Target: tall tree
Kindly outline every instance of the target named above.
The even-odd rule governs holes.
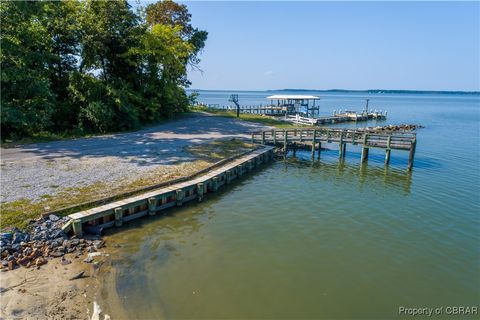
[[[187,65],[198,66],[198,54],[205,44],[207,33],[196,29],[190,24],[191,17],[186,7],[170,1],[162,1],[147,7],[147,13],[144,18],[133,11],[126,0],[107,1],[75,0],[71,1],[44,1],[0,2],[1,78],[1,125],[2,138],[33,134],[43,131],[81,130],[91,132],[103,132],[124,130],[138,127],[142,123],[152,122],[185,110],[189,102],[184,89],[190,84],[187,78]]]
[[[191,25],[191,15],[188,11],[188,8],[183,4],[179,4],[171,0],[162,0],[147,6],[146,9],[146,21],[148,25],[152,27],[157,24],[164,25],[168,25],[173,27],[177,26],[181,27],[180,33],[183,39],[189,42],[194,48],[188,57],[188,61],[191,67],[198,69],[200,60],[198,55],[205,45],[208,34],[208,32],[199,30]]]
[[[43,22],[45,13],[44,4],[40,2],[10,2],[0,1],[1,32],[0,36],[1,46],[1,127],[2,137],[14,134],[21,136],[44,130],[49,126],[54,106],[54,95],[51,90],[49,81],[50,71],[48,67],[52,61],[52,56],[50,52],[49,34]]]

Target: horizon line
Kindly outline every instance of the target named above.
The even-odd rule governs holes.
[[[186,88],[186,90],[193,91],[223,91],[228,92],[232,91],[239,92],[248,92],[252,91],[261,92],[286,91],[305,91],[328,92],[348,92],[371,93],[435,93],[472,94],[480,94],[480,91],[462,90],[427,90],[405,89],[340,89],[336,88],[328,89],[304,89],[294,88],[272,89],[254,90],[240,89],[242,90],[234,89],[212,89],[190,88]]]

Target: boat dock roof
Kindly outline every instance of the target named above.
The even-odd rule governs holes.
[[[310,95],[271,95],[273,96],[268,96],[267,99],[272,100],[319,100],[320,98],[321,97]]]

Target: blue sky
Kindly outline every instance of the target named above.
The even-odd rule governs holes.
[[[190,72],[191,87],[198,89],[219,89],[256,90],[290,88],[319,89],[343,88],[348,89],[374,89],[451,90],[480,90],[480,2],[277,2],[210,2],[190,1],[185,3],[191,12],[193,25],[210,33],[202,58],[201,67],[204,73]]]

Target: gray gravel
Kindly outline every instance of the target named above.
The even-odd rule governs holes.
[[[44,195],[54,195],[68,187],[88,186],[97,182],[112,183],[121,180],[127,181],[136,178],[141,174],[163,166],[170,166],[192,161],[194,157],[183,149],[193,144],[211,141],[217,139],[242,135],[247,138],[247,132],[264,128],[262,125],[209,115],[204,113],[196,113],[191,116],[136,132],[99,136],[90,138],[24,145],[16,148],[1,149],[1,202],[8,202],[24,198],[37,202]]]

